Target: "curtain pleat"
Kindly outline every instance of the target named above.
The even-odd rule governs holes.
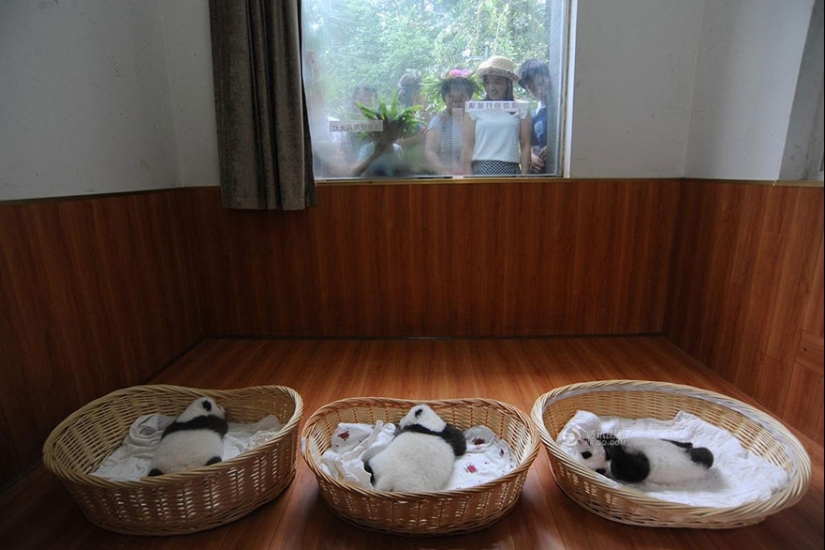
[[[222,201],[226,208],[300,210],[317,204],[312,166],[311,147],[301,70],[300,2],[296,0],[210,0],[210,14]]]

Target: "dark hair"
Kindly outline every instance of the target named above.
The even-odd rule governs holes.
[[[451,88],[454,86],[464,89],[471,99],[477,91],[477,86],[472,80],[462,77],[449,77],[441,81],[440,88],[441,99],[446,101],[446,96],[451,92]]]
[[[519,84],[523,89],[527,90],[527,82],[531,82],[534,81],[535,77],[541,75],[550,78],[548,65],[542,60],[531,58],[522,63],[519,69]]]
[[[405,73],[399,80],[398,85],[398,102],[405,107],[411,107],[413,104],[413,96],[421,90],[421,79],[413,74],[409,73]]]

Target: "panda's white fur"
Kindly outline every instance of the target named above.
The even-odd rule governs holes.
[[[223,439],[228,429],[224,409],[210,397],[200,397],[192,402],[182,414],[170,425],[165,429],[154,455],[149,476],[153,476],[189,470],[222,461]]]
[[[620,440],[611,434],[600,434],[595,441],[583,438],[577,441],[577,459],[591,469],[620,481],[629,483],[646,482],[664,485],[687,486],[706,478],[713,463],[713,453],[704,447],[695,447],[689,443],[653,438],[637,437]]]
[[[422,492],[443,490],[447,484],[451,475],[456,456],[464,454],[466,447],[466,441],[462,432],[442,419],[428,406],[423,404],[414,406],[400,421],[397,435],[387,446],[365,462],[365,469],[372,474],[372,483],[374,488],[384,491]]]

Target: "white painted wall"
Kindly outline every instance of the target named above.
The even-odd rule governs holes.
[[[823,88],[825,84],[825,0],[815,0],[801,63],[790,120],[780,174],[780,179],[814,179],[823,180],[822,164],[825,121],[825,108],[823,97]]]
[[[13,0],[0,2],[0,186],[0,200],[138,190],[172,186],[179,183],[176,145],[170,107],[169,89],[162,30],[157,1],[72,1],[66,2]]]
[[[211,44],[208,2],[204,0],[165,0],[160,3],[166,47],[166,60],[169,71],[169,83],[178,155],[179,181],[184,185],[218,185],[219,179],[218,152],[211,50]]]
[[[217,185],[219,179],[208,9],[206,0],[137,0],[45,1],[13,0],[0,2],[0,200],[65,196],[146,190],[188,185]]]
[[[778,180],[800,68],[814,0],[728,0],[724,2],[708,0],[705,6],[693,96],[693,107],[684,173],[687,177],[706,178],[772,180]]]
[[[616,2],[598,2],[583,0],[577,2],[574,63],[568,82],[572,88],[569,120],[572,124],[565,160],[570,177],[681,177],[684,172],[684,156],[689,128],[692,86],[703,6],[703,0],[623,0]]]

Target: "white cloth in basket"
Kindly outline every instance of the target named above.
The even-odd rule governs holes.
[[[117,481],[137,480],[148,475],[155,450],[159,443],[164,429],[173,422],[176,418],[158,414],[140,416],[132,425],[122,445],[104,460],[93,475]],[[276,436],[283,426],[274,415],[268,415],[256,423],[248,424],[228,423],[228,431],[224,438],[223,460],[231,459],[246,451],[259,446]]]
[[[371,488],[370,475],[364,468],[364,457],[374,455],[391,442],[395,435],[396,428],[394,424],[378,420],[375,425],[360,423],[340,423],[331,438],[331,446],[321,457],[320,466],[323,471],[335,479],[352,483],[366,489]],[[516,465],[509,445],[495,434],[489,427],[477,426],[464,431],[467,442],[467,452],[456,459],[451,477],[444,490],[458,490],[478,485],[498,478],[514,469]]]
[[[576,458],[575,442],[578,434],[597,434],[601,432],[611,432],[619,439],[634,437],[650,437],[691,442],[697,447],[706,447],[713,452],[714,462],[706,481],[689,489],[667,487],[646,482],[628,485],[651,496],[662,500],[694,506],[711,507],[730,507],[767,499],[789,483],[789,476],[784,469],[745,449],[732,434],[682,410],[671,421],[661,421],[653,419],[630,419],[614,417],[599,417],[587,411],[578,411],[560,432],[556,441],[565,452]],[[619,487],[620,483],[603,476],[604,483]]]

